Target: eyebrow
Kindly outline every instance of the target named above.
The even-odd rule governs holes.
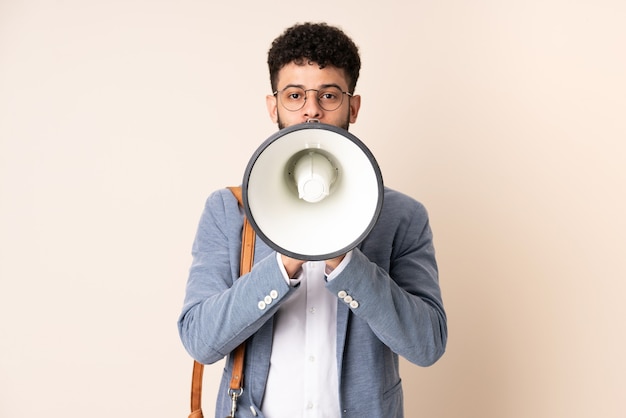
[[[313,89],[307,89],[304,85],[300,84],[289,84],[279,90],[283,90],[290,87],[296,87],[300,88],[304,90],[318,90],[330,87],[335,87],[343,91],[343,90],[338,84],[334,83],[331,83],[327,84],[323,84],[317,88]]]

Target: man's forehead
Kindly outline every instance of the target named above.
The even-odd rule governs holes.
[[[292,84],[303,85],[307,82],[315,81],[319,84],[337,84],[344,88],[348,87],[348,81],[344,70],[334,66],[328,65],[321,68],[316,62],[308,61],[292,61],[282,67],[279,71],[277,80],[279,84]]]

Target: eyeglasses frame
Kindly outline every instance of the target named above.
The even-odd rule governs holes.
[[[289,88],[299,88],[304,91],[304,99],[301,107],[297,109],[291,109],[287,108],[285,104],[281,100],[281,104],[286,111],[295,112],[300,110],[306,105],[307,97],[308,97],[307,93],[310,91],[314,91],[317,93],[315,97],[319,106],[324,110],[328,112],[334,111],[340,108],[343,103],[343,98],[339,105],[335,109],[329,110],[325,109],[320,102],[319,92],[325,88],[332,87],[336,87],[342,94],[342,99],[344,94],[349,98],[353,97],[353,93],[348,92],[343,90],[338,86],[333,84],[331,85],[325,86],[320,89],[306,89],[302,87],[295,85],[289,85],[282,89],[274,91],[272,94],[274,96],[280,101],[278,94],[284,91]]]

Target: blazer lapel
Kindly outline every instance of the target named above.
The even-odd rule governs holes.
[[[337,338],[336,345],[337,349],[336,358],[337,360],[339,387],[342,387],[342,370],[346,337],[348,325],[350,310],[347,304],[343,303],[339,300],[337,302]]]

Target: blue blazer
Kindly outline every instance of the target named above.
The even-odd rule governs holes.
[[[426,210],[418,201],[386,187],[383,206],[379,220],[369,235],[353,252],[352,259],[340,274],[325,286],[337,297],[337,355],[341,417],[403,418],[403,398],[398,355],[419,366],[430,366],[444,354],[447,337],[446,316],[442,301],[431,231]],[[213,193],[207,200],[192,248],[193,261],[190,269],[183,309],[178,322],[179,333],[184,346],[193,358],[204,364],[212,364],[222,359],[241,343],[247,340],[244,376],[244,392],[238,403],[238,418],[263,417],[261,407],[270,364],[274,313],[293,289],[284,280],[272,249],[257,237],[255,249],[255,265],[248,275],[238,280],[243,212],[229,189],[223,189]],[[229,356],[223,375],[216,408],[216,418],[223,418],[230,413],[230,399],[227,393],[233,360]],[[271,293],[278,298],[262,310],[258,303]],[[358,303],[348,304],[342,300],[348,294]]]

